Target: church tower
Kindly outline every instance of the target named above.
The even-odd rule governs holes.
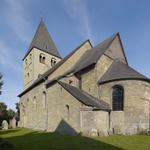
[[[61,57],[50,35],[43,21],[42,19],[39,25],[31,43],[28,50],[23,59],[24,79],[24,89],[25,89],[30,85],[39,77],[46,71],[52,67],[58,62],[61,60]]]

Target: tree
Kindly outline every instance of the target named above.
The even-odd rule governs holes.
[[[1,102],[0,103],[0,126],[3,120],[7,120],[8,123],[9,121],[9,120],[16,116],[15,110],[14,112],[12,109],[7,110],[7,105],[5,103]]]
[[[11,109],[10,108],[7,112],[8,118],[8,120],[10,120],[14,118],[15,116],[15,111],[14,111]]]
[[[0,103],[0,126],[3,120],[8,120],[7,109],[7,105],[5,103],[1,102]]]
[[[0,72],[0,96],[2,93],[2,87],[3,83],[2,78],[3,76]]]

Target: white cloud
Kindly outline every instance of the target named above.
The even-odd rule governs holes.
[[[63,3],[65,7],[65,9],[68,15],[71,19],[75,20],[78,25],[79,28],[81,33],[82,33],[83,36],[88,37],[91,41],[92,39],[92,34],[90,22],[89,16],[86,9],[85,4],[84,2],[83,4],[83,0],[63,0]]]

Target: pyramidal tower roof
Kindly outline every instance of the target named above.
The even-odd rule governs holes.
[[[31,43],[28,49],[26,54],[25,55],[23,59],[24,61],[24,59],[29,53],[32,49],[33,48],[37,48],[43,51],[58,57],[61,58],[61,57],[55,45],[55,44],[52,39],[43,21],[42,19],[38,27]]]

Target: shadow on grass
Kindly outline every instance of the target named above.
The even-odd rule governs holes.
[[[92,139],[92,138],[77,136],[71,136],[63,135],[56,133],[54,133],[38,132],[39,131],[27,133],[23,135],[17,136],[18,131],[19,132],[23,132],[21,131],[26,130],[28,129],[16,129],[18,130],[13,130],[13,137],[4,138],[4,140],[8,141],[14,145],[15,149],[16,150],[123,150],[123,149],[106,143]],[[9,131],[11,132],[11,130],[7,131],[10,132]],[[4,135],[5,133],[6,131],[4,131]],[[16,136],[14,136],[15,134]]]

